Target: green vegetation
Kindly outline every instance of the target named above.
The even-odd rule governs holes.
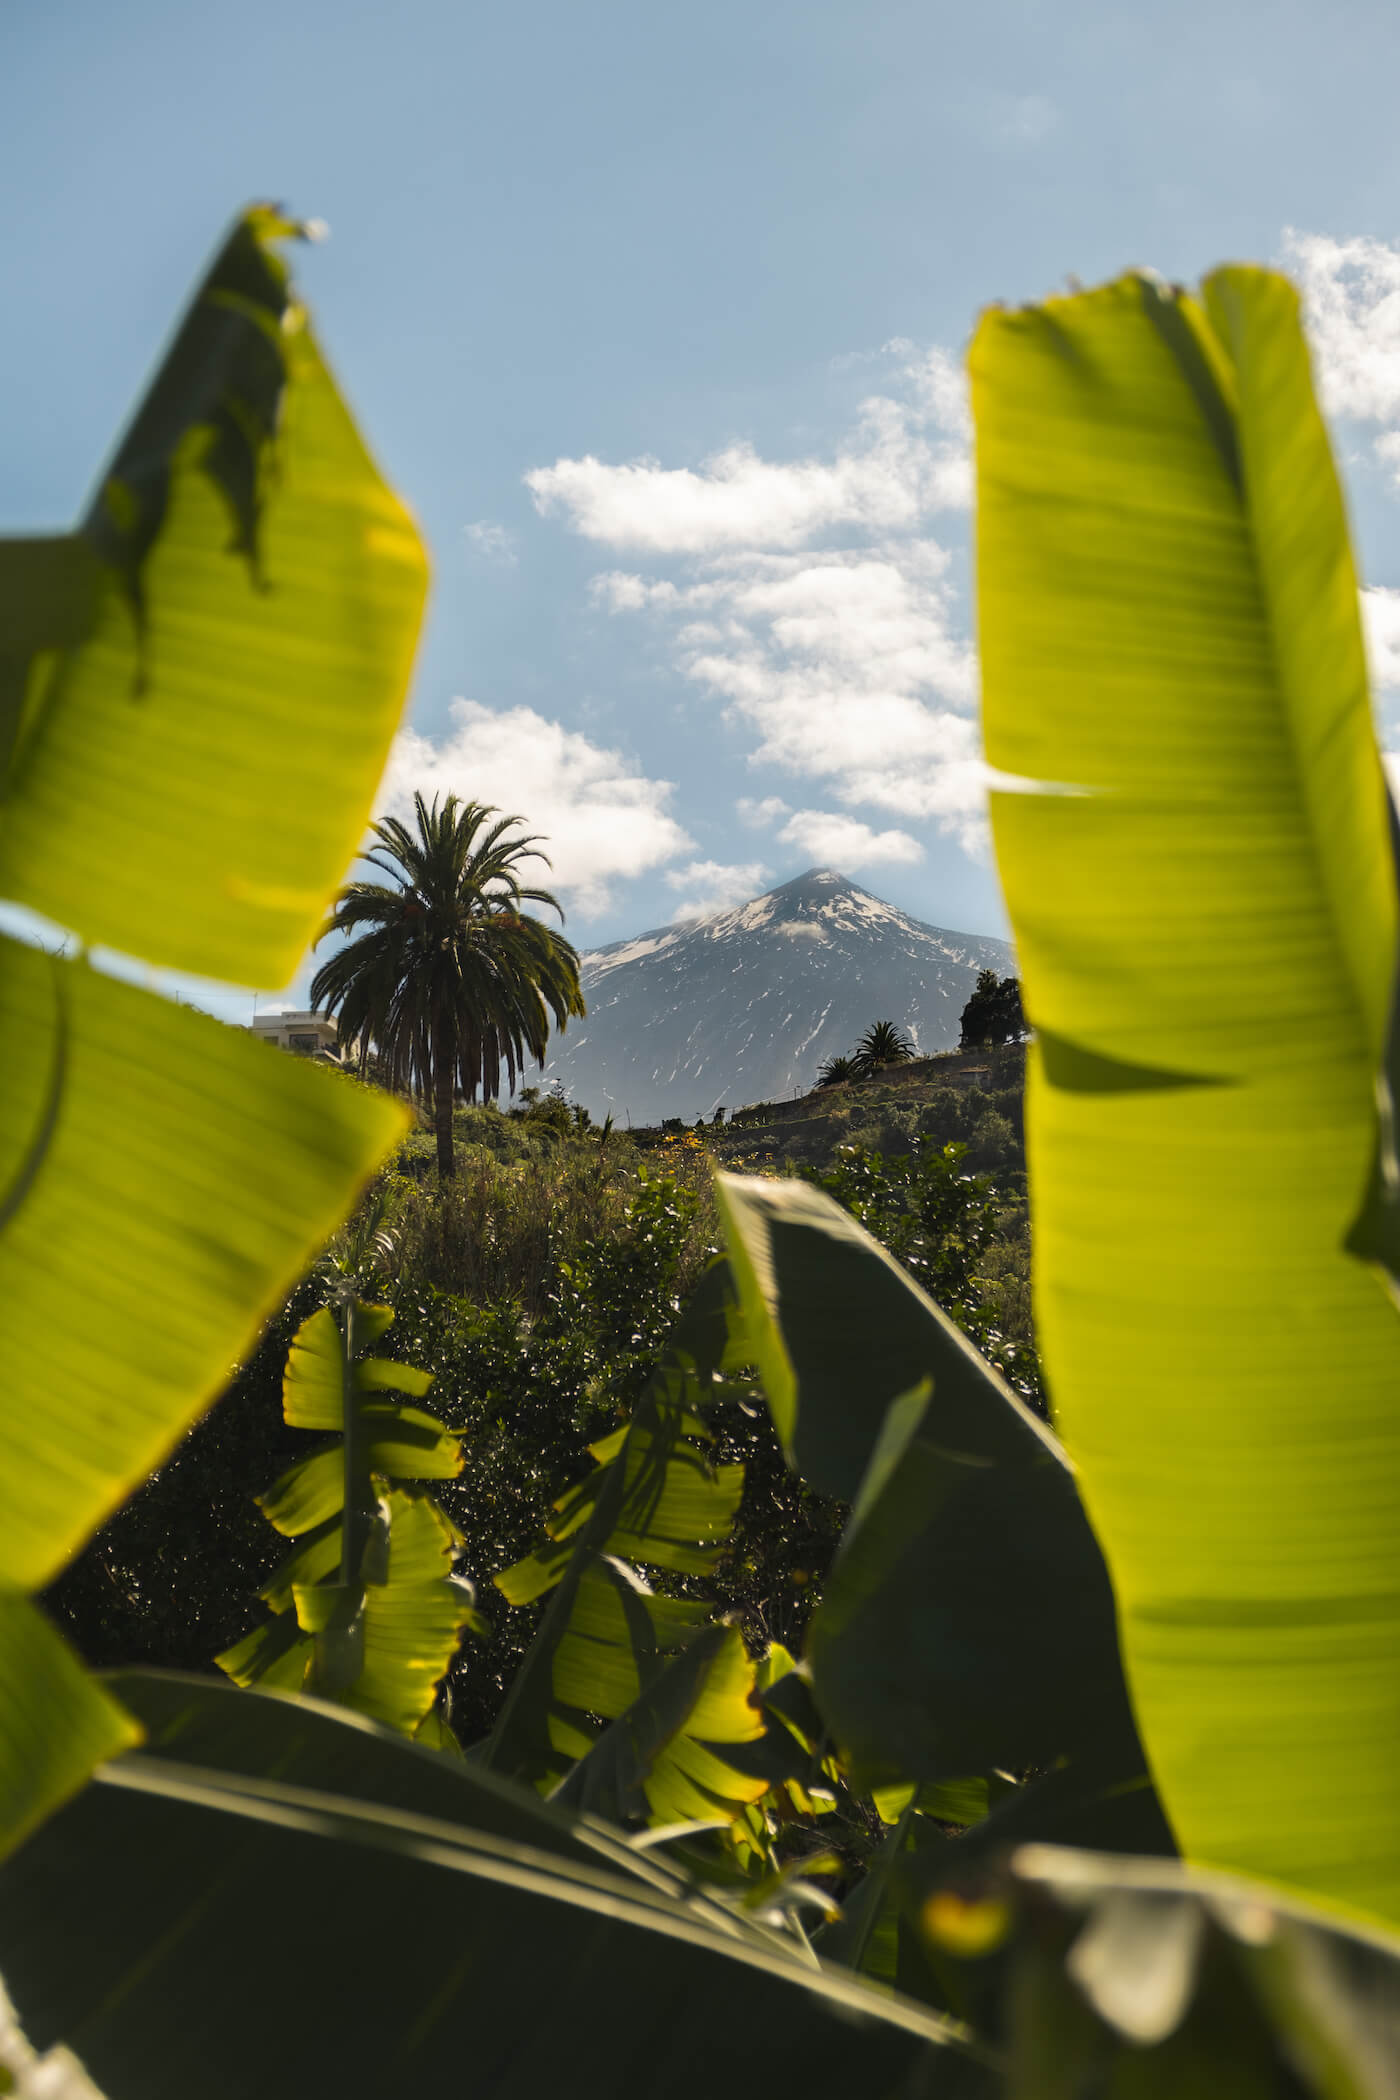
[[[453,1169],[453,1096],[497,1098],[503,1069],[512,1090],[529,1057],[543,1064],[551,1029],[584,1012],[575,951],[558,933],[521,909],[528,902],[559,908],[549,891],[521,885],[519,862],[544,858],[536,837],[511,834],[519,819],[450,795],[429,807],[419,794],[415,798],[416,834],[392,816],[371,826],[376,843],[362,856],[383,880],[360,880],[344,886],[317,937],[350,936],[317,971],[311,986],[312,1003],[338,1015],[343,1040],[357,1044],[361,1070],[373,1059],[380,1083],[432,1103],[439,1175],[446,1181]]]
[[[768,1173],[782,1128],[854,1113],[833,1095],[637,1148],[550,1098],[459,1113],[454,1174],[386,1097],[36,950],[5,946],[0,1024],[15,1077],[0,1127],[0,1271],[21,1345],[7,1387],[0,1653],[0,1973],[37,2045],[71,2043],[109,2100],[297,2100],[462,2084],[477,2095],[858,2093],[975,2100],[1385,2100],[1400,2078],[1394,1377],[1400,1341],[1391,1065],[1397,871],[1364,684],[1354,576],[1291,293],[1268,273],[1226,270],[1195,300],[1144,278],[984,320],[973,348],[985,698],[992,764],[1048,790],[999,797],[995,823],[1036,1039],[929,1073],[908,1060],[848,1085],[894,1116],[926,1086],[949,1096],[897,1161],[850,1137],[797,1174]],[[142,764],[169,793],[196,752],[198,823],[170,813],[171,941],[220,969],[309,937],[333,881],[320,848],[363,820],[421,590],[416,546],[351,433],[268,243],[289,229],[252,213],[219,256],[91,522],[69,541],[0,552],[12,757],[4,824],[73,831],[48,909],[91,927],[156,925],[110,781]],[[183,1445],[129,1515],[260,1447],[263,1509],[295,1546],[224,1667],[282,1690],[127,1666],[98,1684],[30,1601],[251,1351],[225,1408]],[[938,1123],[1025,1061],[1041,1338],[1066,1448],[918,1279],[995,1344],[984,1272],[1018,1199],[1019,1137],[1005,1114],[985,1180]],[[275,679],[304,600],[308,635],[294,675],[358,678],[370,728],[296,868],[247,870],[238,786],[295,765],[300,718]],[[764,1623],[761,1556],[797,1512],[833,1552],[789,1634]],[[477,1560],[520,1637],[494,1659],[454,1564]],[[486,1717],[431,1702],[463,1630],[452,1692],[499,1671]],[[61,764],[73,723],[104,740],[112,777]],[[325,1247],[368,1171],[394,1151],[369,1201]],[[187,1528],[152,1588],[196,1563]],[[201,683],[218,635],[219,710]],[[286,581],[271,610],[247,572]]]

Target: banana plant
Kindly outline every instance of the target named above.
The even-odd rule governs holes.
[[[767,1819],[761,1804],[774,1786],[811,1777],[812,1756],[788,1724],[760,1708],[761,1685],[792,1658],[752,1659],[738,1627],[718,1621],[703,1600],[657,1592],[641,1570],[702,1577],[716,1566],[732,1535],[742,1496],[744,1467],[713,1463],[708,1417],[719,1379],[732,1366],[733,1289],[725,1263],[709,1270],[628,1422],[591,1448],[594,1469],[556,1502],[545,1537],[532,1554],[494,1579],[508,1601],[519,1606],[548,1594],[550,1602],[482,1757],[490,1767],[527,1778],[561,1800],[623,1822],[663,1827],[732,1823],[745,1853],[767,1854]]]
[[[1095,291],[983,317],[970,353],[977,460],[977,564],[984,723],[997,854],[1032,1024],[1026,1107],[1038,1333],[1058,1424],[1111,1575],[1132,1703],[1161,1800],[1188,1859],[1263,1877],[1372,1918],[1400,1920],[1400,1315],[1393,1289],[1397,1176],[1385,1056],[1396,969],[1397,868],[1370,700],[1345,514],[1291,285],[1268,270],[1232,266],[1209,275],[1196,295],[1135,272]]]
[[[808,1638],[808,1671],[826,1718],[855,1773],[880,1786],[975,1777],[994,1767],[1051,1767],[1082,1759],[1122,1780],[1144,1770],[1120,1666],[1109,1579],[1059,1442],[884,1249],[826,1195],[806,1184],[724,1175],[717,1184],[744,1325],[790,1463],[814,1486],[853,1505]]]
[[[1168,1857],[1176,1850],[1152,1785],[1124,1686],[1109,1579],[1059,1442],[884,1249],[826,1195],[804,1183],[722,1175],[716,1184],[740,1303],[744,1350],[756,1361],[789,1462],[813,1485],[852,1504],[808,1637],[800,1673],[777,1684],[768,1702],[792,1714],[803,1691],[812,1703],[809,1734],[834,1742],[837,1773],[854,1793],[868,1792],[890,1830],[837,1921],[816,1940],[823,1955],[948,2011],[962,2010],[930,1952],[923,1918],[937,1890],[1028,1841],[1075,1843]]]
[[[216,256],[81,521],[65,535],[0,541],[0,896],[65,928],[76,951],[57,957],[13,938],[0,939],[0,1275],[9,1327],[0,1419],[0,1852],[140,1729],[88,1675],[31,1601],[194,1422],[406,1123],[399,1104],[256,1044],[251,1037],[94,967],[88,946],[247,985],[286,982],[359,838],[405,695],[425,591],[426,557],[411,518],[377,473],[323,360],[279,249],[305,230],[262,206],[241,214]]]
[[[348,1290],[304,1321],[290,1347],[283,1388],[283,1419],[295,1429],[338,1433],[283,1473],[258,1501],[275,1530],[299,1542],[259,1593],[275,1616],[216,1659],[235,1683],[307,1691],[353,1708],[407,1734],[424,1734],[449,1750],[455,1741],[440,1723],[433,1703],[465,1631],[489,1633],[470,1584],[452,1574],[450,1563],[464,1542],[421,1482],[456,1477],[464,1462],[459,1439],[431,1414],[388,1395],[426,1396],[432,1374],[368,1352],[393,1323],[391,1308],[364,1304]]]

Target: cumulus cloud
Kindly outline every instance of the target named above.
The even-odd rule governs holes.
[[[855,428],[828,459],[767,460],[747,445],[730,446],[694,471],[647,460],[614,467],[596,459],[562,460],[527,477],[538,507],[585,537],[633,557],[633,565],[603,569],[590,586],[597,605],[613,614],[660,622],[680,671],[723,703],[728,721],[751,732],[750,760],[823,785],[841,803],[934,822],[976,853],[985,850],[984,795],[974,714],[975,666],[948,552],[929,530],[934,514],[966,500],[969,485],[967,404],[961,371],[944,351],[894,339],[879,354],[889,371],[885,387],[864,402]],[[789,813],[769,799],[741,804],[740,817],[760,828]]]
[[[705,917],[745,902],[763,890],[770,880],[771,870],[762,862],[724,864],[711,860],[696,860],[683,867],[667,871],[664,879],[671,888],[691,892],[676,907],[677,918],[681,919]]]
[[[961,375],[946,353],[936,348],[919,353],[901,341],[897,392],[872,396],[861,404],[857,425],[829,459],[766,460],[744,440],[725,445],[698,468],[664,466],[652,458],[612,465],[590,455],[535,469],[524,477],[539,510],[590,540],[654,554],[702,555],[737,549],[798,547],[831,530],[855,527],[868,532],[908,529],[933,510],[966,506],[970,498],[966,407]]]
[[[826,783],[841,801],[935,821],[976,853],[985,847],[983,780],[975,722],[976,668],[969,643],[955,631],[956,610],[946,551],[924,536],[870,546],[795,554],[752,552],[712,561],[689,583],[611,571],[596,579],[595,594],[611,611],[659,614],[672,630],[680,670],[724,701],[730,718],[754,731],[751,760]],[[783,813],[768,800],[739,806],[745,821],[761,825]]]
[[[1373,587],[1362,590],[1361,604],[1373,685],[1379,690],[1400,690],[1400,588]]]
[[[1400,246],[1361,236],[1344,239],[1289,229],[1284,238],[1284,260],[1300,283],[1319,392],[1327,412],[1340,419],[1381,427],[1372,434],[1373,453],[1400,487]],[[1383,740],[1394,741],[1393,711],[1400,688],[1400,589],[1373,586],[1361,592],[1361,607],[1378,713],[1392,712],[1392,726],[1381,725]],[[1385,758],[1394,785],[1400,790],[1400,758],[1390,751]]]
[[[1289,228],[1284,235],[1284,260],[1300,283],[1321,398],[1333,416],[1386,425],[1373,441],[1376,452],[1400,481],[1400,476],[1400,395],[1400,247],[1367,237],[1338,238]]]
[[[797,846],[816,863],[828,865],[841,871],[883,865],[910,865],[923,859],[923,847],[910,833],[893,828],[878,832],[850,815],[814,809],[795,812],[778,835],[781,842]]]
[[[736,804],[736,813],[744,824],[755,829],[769,828],[781,818],[790,813],[790,806],[780,797],[774,795],[761,798],[741,797]]]
[[[499,710],[460,697],[451,704],[449,731],[438,742],[411,728],[401,732],[393,747],[382,791],[382,805],[403,815],[417,790],[427,797],[451,792],[527,816],[529,830],[540,835],[552,869],[540,865],[532,879],[587,915],[607,909],[616,881],[641,875],[693,848],[693,841],[670,813],[673,784],[641,775],[619,752],[605,748],[524,706]]]

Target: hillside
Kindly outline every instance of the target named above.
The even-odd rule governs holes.
[[[1008,943],[924,924],[831,870],[816,869],[727,912],[642,934],[584,956],[581,974],[589,1015],[557,1041],[545,1074],[596,1115],[644,1124],[785,1096],[811,1087],[825,1058],[846,1050],[877,1017],[896,1021],[924,1054],[951,1049],[958,1041],[960,1015],[982,968],[1009,974],[1015,963]]]
[[[952,1051],[889,1068],[874,1077],[814,1089],[800,1096],[749,1105],[719,1125],[707,1124],[702,1133],[706,1155],[720,1168],[766,1172],[830,1168],[842,1148],[857,1145],[892,1156],[907,1151],[918,1135],[968,1145],[967,1171],[992,1174],[1001,1190],[1013,1197],[1022,1193],[1024,1177],[1022,1109],[1025,1048],[1015,1045],[992,1050]],[[656,1125],[631,1131],[631,1142],[644,1154],[666,1143],[667,1126]]]

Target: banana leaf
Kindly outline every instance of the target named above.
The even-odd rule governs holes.
[[[584,2095],[664,2092],[670,2100],[709,2100],[718,2084],[740,2100],[785,2090],[992,2100],[997,2081],[954,2024],[815,1967],[804,1949],[590,1824],[470,1766],[450,1762],[334,1710],[216,1686],[124,1677],[117,1684],[151,1731],[148,1752],[118,1760],[0,1870],[0,1971],[33,2043],[68,2042],[110,2099],[293,2100],[330,2088],[352,2100],[436,2085],[493,2100],[564,2090]]]
[[[274,243],[295,229],[263,210],[237,221],[75,533],[0,543],[0,895],[132,956],[265,986],[285,981],[358,839],[398,715],[422,605],[424,558],[414,528],[370,464],[292,294]],[[27,1604],[201,1413],[406,1122],[398,1104],[254,1044],[247,1035],[69,960],[0,939],[0,1279],[9,1319],[0,1509],[0,1851],[133,1730]]]
[[[1036,1925],[1010,1953],[1008,2100],[1047,2100],[1094,2091],[1132,2100],[1288,2100],[1301,2092],[1325,2100],[1391,2100],[1400,2088],[1400,1937],[1340,1928],[1335,1915],[1287,1899],[1278,1889],[1165,1861],[1120,1859],[1046,1845],[1026,1845],[1010,1861],[1015,1882],[1036,1899],[1026,1908]],[[956,1905],[944,1910],[956,1929]]]
[[[1013,783],[992,796],[996,845],[1032,1022],[1027,1117],[1038,1335],[1059,1425],[1112,1574],[1131,1697],[1161,1797],[1186,1854],[1400,1920],[1400,1318],[1382,1270],[1345,1252],[1379,1149],[1376,1091],[1396,963],[1396,878],[1344,510],[1290,284],[1268,271],[1232,266],[1208,277],[1198,297],[1133,274],[1095,291],[983,318],[969,357],[977,433],[979,618],[987,757]]]
[[[73,535],[0,544],[0,891],[90,941],[182,970],[250,985],[280,986],[291,976],[361,838],[404,699],[426,588],[426,559],[413,521],[376,471],[323,359],[278,247],[305,229],[261,206],[241,214],[213,262]]]
[[[215,1659],[238,1685],[317,1691],[410,1735],[426,1727],[440,1686],[466,1631],[487,1632],[472,1585],[453,1576],[452,1563],[463,1541],[444,1513],[424,1490],[401,1483],[456,1476],[464,1463],[458,1437],[425,1411],[377,1397],[389,1389],[424,1396],[433,1378],[419,1369],[361,1353],[388,1332],[392,1310],[348,1300],[337,1315],[324,1306],[303,1322],[289,1349],[283,1384],[283,1416],[290,1427],[340,1429],[341,1435],[286,1471],[257,1501],[276,1530],[299,1541],[259,1592],[276,1616]]]
[[[996,1767],[1047,1766],[1068,1755],[1108,1759],[1116,1777],[1127,1781],[1144,1769],[1123,1686],[1107,1572],[1078,1500],[1074,1477],[1057,1442],[894,1260],[828,1196],[804,1184],[722,1175],[719,1197],[751,1349],[792,1462],[819,1488],[855,1501],[809,1634],[807,1660],[819,1708],[858,1777],[870,1783],[963,1778]]]
[[[758,1674],[739,1637],[714,1638],[710,1608],[700,1601],[658,1594],[633,1564],[696,1575],[713,1569],[733,1527],[742,1493],[743,1467],[714,1465],[705,1413],[714,1381],[729,1360],[732,1290],[725,1265],[717,1264],[702,1279],[629,1423],[593,1447],[594,1470],[558,1501],[547,1536],[526,1559],[495,1578],[513,1604],[550,1594],[549,1608],[481,1755],[489,1765],[548,1787],[567,1786],[573,1799],[605,1804],[614,1815],[642,1812],[658,1824],[737,1815],[766,1791],[770,1782],[726,1763],[723,1748],[756,1742],[767,1730],[754,1703]],[[597,1761],[568,1776],[597,1747]],[[601,1736],[590,1715],[614,1724]]]

